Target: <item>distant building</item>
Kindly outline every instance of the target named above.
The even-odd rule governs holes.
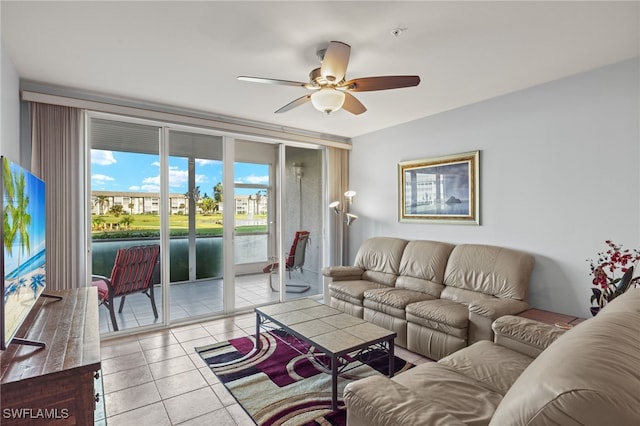
[[[96,215],[105,214],[115,205],[121,205],[125,214],[159,214],[160,197],[158,193],[146,192],[93,191],[92,190],[91,201],[91,213]],[[267,214],[268,208],[268,197],[265,195],[239,195],[234,198],[235,214]],[[189,199],[185,194],[169,193],[169,208],[170,214],[188,214],[189,210]],[[223,203],[219,203],[218,212],[223,212]],[[198,205],[197,213],[203,213]],[[105,200],[101,204],[100,200]]]
[[[268,197],[264,195],[259,196],[255,195],[237,195],[234,200],[235,202],[235,214],[251,214],[266,215],[268,211]]]

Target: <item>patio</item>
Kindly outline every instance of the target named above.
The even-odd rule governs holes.
[[[175,324],[195,317],[206,316],[218,316],[223,315],[223,284],[221,279],[212,279],[193,282],[177,283],[170,285],[171,309],[170,313],[171,321]],[[162,290],[160,286],[156,286],[154,291],[159,318],[154,318],[149,299],[142,293],[127,296],[122,314],[117,313],[120,301],[116,298],[116,318],[120,330],[124,330],[161,323],[163,314],[162,299]],[[279,302],[279,293],[273,292],[270,288],[267,274],[261,273],[235,277],[235,308],[236,312],[250,309],[254,306]],[[310,290],[303,293],[297,293],[287,292],[287,299],[322,295],[322,288],[321,277],[316,273],[305,271],[304,275],[294,271],[290,280],[287,276],[287,284],[305,284],[311,286]],[[101,306],[99,310],[100,324],[100,334],[105,334],[113,331],[108,309]]]

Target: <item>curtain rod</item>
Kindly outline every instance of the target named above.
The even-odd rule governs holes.
[[[241,136],[270,137],[285,141],[300,142],[351,150],[351,143],[333,140],[318,136],[301,134],[292,129],[270,129],[261,123],[236,123],[225,121],[218,117],[214,118],[199,117],[192,115],[188,112],[165,112],[157,110],[151,105],[145,104],[141,106],[129,106],[116,103],[84,99],[68,96],[64,96],[25,89],[21,89],[21,100],[26,101],[56,105],[136,117],[202,127],[231,132],[235,133]]]

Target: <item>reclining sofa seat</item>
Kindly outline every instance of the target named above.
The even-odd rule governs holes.
[[[382,288],[393,287],[397,278],[401,256],[408,241],[400,239],[387,237],[377,237],[365,241],[358,250],[353,266],[345,266],[325,268],[323,274],[332,278],[334,282],[329,285],[331,306],[359,318],[363,318],[364,306],[364,293],[368,290]]]
[[[359,249],[353,266],[324,268],[323,274],[332,280],[328,287],[331,306],[396,332],[396,344],[434,359],[439,359],[478,340],[493,340],[491,324],[499,316],[518,313],[528,308],[526,300],[529,278],[535,261],[531,255],[514,250],[486,245],[465,244],[456,246],[444,242],[412,240],[387,237],[374,237],[365,241]]]
[[[529,254],[515,250],[488,245],[470,244],[462,244],[454,247],[447,262],[442,291],[438,299],[409,304],[406,309],[407,321],[407,349],[437,360],[480,340],[493,340],[492,321],[504,315],[515,315],[527,309],[529,305],[526,301],[530,276],[534,265],[534,258]]]
[[[413,303],[423,301],[432,301],[439,298],[444,288],[443,281],[447,260],[454,246],[451,244],[432,241],[409,241],[406,245],[400,262],[399,273],[393,288],[384,288],[365,290],[364,295],[364,319],[375,324],[393,331],[397,332],[396,344],[407,348],[407,321],[406,310],[407,306]]]

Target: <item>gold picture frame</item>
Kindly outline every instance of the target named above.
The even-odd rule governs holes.
[[[480,225],[480,210],[479,187],[480,183],[479,170],[480,151],[473,151],[443,157],[406,161],[398,163],[399,202],[399,222],[423,222]]]

